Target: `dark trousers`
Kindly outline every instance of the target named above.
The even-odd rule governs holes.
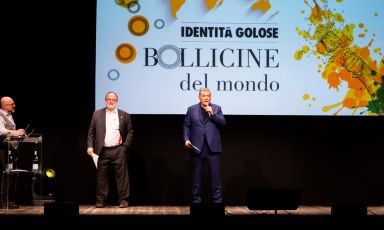
[[[207,162],[209,172],[210,176],[211,186],[211,195],[213,203],[222,203],[222,196],[221,192],[222,188],[220,173],[220,157],[219,153],[212,153],[209,148],[207,143],[205,142],[202,149],[200,153],[196,154],[197,153],[191,153],[193,163],[192,182],[192,203],[201,203],[202,200],[201,195],[201,181],[204,162]]]
[[[97,184],[97,192],[96,194],[97,200],[103,202],[107,199],[109,190],[109,178],[108,176],[109,168],[112,167],[114,171],[119,199],[119,201],[128,199],[130,194],[129,189],[129,181],[127,160],[125,151],[125,147],[121,146],[118,146],[110,148],[103,148],[100,154],[98,161]]]
[[[0,205],[3,203],[9,202],[13,202],[15,201],[15,197],[17,182],[17,177],[16,173],[8,172],[4,172],[6,169],[6,165],[8,161],[6,152],[1,149],[0,150]]]
[[[2,203],[13,202],[11,203],[15,202],[15,196],[17,185],[17,173],[11,172],[2,172],[0,176],[1,176],[1,192],[0,199]]]

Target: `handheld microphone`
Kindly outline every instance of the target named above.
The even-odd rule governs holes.
[[[212,112],[211,111],[207,111],[209,118],[212,116]],[[208,106],[209,106],[209,102],[205,105]]]

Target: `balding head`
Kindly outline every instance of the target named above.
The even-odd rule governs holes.
[[[13,103],[13,102],[12,98],[5,96],[3,97],[2,97],[0,101],[1,105],[1,108],[3,108],[7,105],[11,103]]]
[[[11,113],[15,111],[15,104],[12,98],[5,96],[6,97],[2,97],[0,100],[1,105],[1,109],[6,112]]]

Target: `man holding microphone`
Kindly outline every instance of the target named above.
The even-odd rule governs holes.
[[[183,137],[186,149],[188,148],[193,162],[192,165],[193,169],[192,178],[192,203],[198,204],[202,202],[201,193],[201,180],[204,162],[207,162],[211,180],[211,194],[212,202],[219,204],[223,202],[221,191],[222,190],[222,186],[220,174],[220,154],[222,151],[220,128],[225,126],[226,122],[220,106],[211,103],[211,91],[207,88],[202,88],[199,92],[199,103],[191,106],[188,109],[185,117],[183,129]]]

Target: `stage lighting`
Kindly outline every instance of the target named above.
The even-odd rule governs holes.
[[[41,194],[44,200],[48,201],[52,201],[55,200],[56,195],[56,170],[53,168],[46,168],[43,170],[42,181],[42,190]]]
[[[45,168],[45,173],[44,173],[46,177],[53,179],[56,175],[56,173],[54,169],[50,168],[46,169]]]

